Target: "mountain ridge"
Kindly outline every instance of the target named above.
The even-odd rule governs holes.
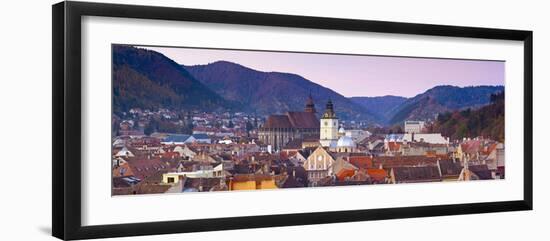
[[[358,119],[373,122],[378,122],[376,115],[363,108],[342,95],[332,90],[305,78],[297,74],[272,71],[270,72],[258,71],[239,64],[227,61],[217,61],[210,64],[183,66],[194,76],[200,81],[221,96],[229,100],[235,101],[243,105],[248,107],[250,111],[255,111],[261,114],[268,114],[283,113],[287,111],[293,111],[302,110],[305,106],[306,100],[310,94],[313,99],[318,113],[323,113],[326,102],[331,99],[342,118],[347,119]]]
[[[399,106],[388,113],[388,116],[392,116],[387,122],[391,124],[396,124],[408,119],[423,120],[432,120],[440,113],[468,108],[478,108],[486,105],[490,103],[490,95],[504,91],[504,86],[493,86],[489,85],[469,86],[461,87],[449,85],[440,85],[429,89],[425,92],[408,99]]]
[[[115,112],[121,112],[126,111],[130,108],[139,107],[156,109],[160,107],[178,109],[188,109],[193,108],[202,109],[222,107],[223,108],[232,108],[231,103],[228,103],[221,97],[197,80],[186,70],[169,58],[155,51],[123,45],[115,45],[112,47],[113,75],[113,104]],[[164,93],[161,95],[148,93],[147,89],[153,89],[157,92]]]
[[[386,115],[390,112],[387,110],[391,110],[397,107],[407,100],[406,97],[391,95],[386,95],[384,96],[365,97],[359,96],[349,97],[350,100],[358,104],[363,106],[382,118],[383,120],[387,120],[391,117]]]
[[[505,96],[504,92],[500,92],[491,95],[490,100],[490,104],[483,106],[478,109],[467,108],[462,110],[457,110],[450,112],[446,112],[442,113],[431,123],[426,128],[431,132],[437,132],[449,137],[454,140],[460,140],[467,137],[476,137],[481,136],[504,142],[505,118],[504,119],[505,109]]]
[[[327,101],[331,99],[340,118],[346,120],[364,121],[368,124],[390,125],[399,124],[406,120],[432,120],[441,113],[469,108],[479,108],[490,103],[490,95],[504,90],[504,86],[490,86],[486,85],[461,87],[448,85],[435,86],[410,98],[392,95],[369,97],[356,96],[347,98],[339,93],[305,78],[297,74],[273,71],[259,71],[240,64],[222,60],[200,65],[181,65],[160,53],[150,50],[122,45],[114,45],[112,54],[113,62],[113,112],[122,112],[135,107],[155,109],[159,107],[184,110],[204,110],[241,111],[260,115],[281,114],[288,111],[300,111],[304,109],[308,96],[312,96],[319,117],[323,112]]]

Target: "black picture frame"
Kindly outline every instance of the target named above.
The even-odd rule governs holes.
[[[207,10],[80,2],[61,2],[52,6],[52,16],[53,31],[52,35],[53,123],[52,129],[53,157],[52,230],[53,236],[63,239],[82,239],[207,231],[252,228],[344,222],[466,214],[526,210],[532,210],[533,198],[532,180],[533,86],[532,78],[533,32],[529,31],[407,23],[314,17]],[[523,200],[446,205],[358,210],[341,210],[343,211],[207,219],[90,226],[81,226],[81,141],[83,137],[81,133],[81,20],[82,16],[98,16],[143,19],[150,19],[269,26],[335,30],[343,30],[435,36],[442,36],[523,41],[524,45],[524,190]]]

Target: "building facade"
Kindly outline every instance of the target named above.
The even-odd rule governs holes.
[[[425,125],[425,122],[423,121],[413,121],[409,120],[404,122],[404,129],[405,133],[422,133],[424,129]]]
[[[279,151],[290,141],[296,139],[319,139],[319,122],[316,116],[316,112],[312,97],[309,96],[305,106],[305,110],[302,112],[288,112],[283,115],[270,115],[267,119],[263,126],[259,128],[258,135],[259,140],[265,144],[270,145],[272,150]]]
[[[312,154],[310,154],[304,163],[303,166],[306,171],[308,178],[309,182],[309,186],[316,186],[318,182],[322,179],[330,176],[333,174],[332,167],[336,159],[331,155],[329,151],[322,147],[318,147]]]
[[[339,137],[338,134],[338,128],[339,126],[338,119],[334,110],[333,104],[330,99],[326,105],[325,111],[320,120],[320,142],[323,147],[335,148]]]

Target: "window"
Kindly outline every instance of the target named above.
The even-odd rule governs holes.
[[[175,178],[173,177],[168,177],[167,180],[168,183],[174,183],[175,182]]]

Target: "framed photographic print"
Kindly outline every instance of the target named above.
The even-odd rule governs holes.
[[[63,240],[344,222],[524,210],[532,210],[532,32],[528,31],[238,12],[78,2],[68,1],[53,5],[53,235]]]

